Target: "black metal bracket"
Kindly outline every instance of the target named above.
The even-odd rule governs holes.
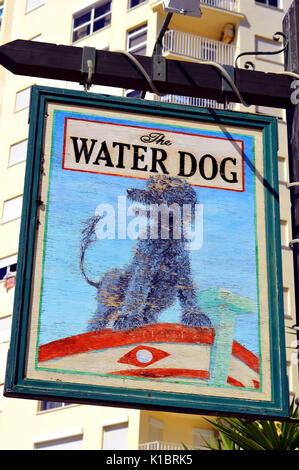
[[[279,42],[281,36],[283,39],[283,48],[277,51],[263,51],[245,52],[241,53],[236,57],[234,65],[236,69],[237,67],[238,69],[238,59],[244,56],[259,56],[276,55],[282,53],[287,50],[289,43],[289,41],[286,35],[282,32],[276,32],[273,36],[273,41]],[[250,67],[254,70],[256,69],[255,68],[254,64],[250,61],[246,61],[245,65],[244,63],[244,68],[249,69]]]
[[[166,81],[167,78],[166,73],[166,60],[163,56],[163,38],[167,29],[172,18],[173,14],[169,12],[166,17],[164,21],[156,41],[152,55],[153,59],[153,80],[158,81]]]
[[[174,13],[168,12],[161,28],[158,36],[155,43],[152,55],[153,61],[153,68],[152,73],[153,81],[161,81],[165,82],[167,79],[167,75],[166,60],[163,56],[163,43],[162,41]],[[146,92],[142,91],[140,97],[144,100]]]
[[[167,77],[166,70],[166,59],[163,57],[162,52],[162,43],[158,43],[156,48],[155,53],[153,56],[153,66],[152,77],[153,81],[166,81]]]
[[[80,84],[85,86],[84,87],[85,91],[88,91],[90,88],[92,79],[92,75],[95,73],[96,65],[96,52],[97,52],[96,48],[86,46],[84,47],[83,48],[82,54],[81,73]]]
[[[227,92],[231,92],[232,88],[227,79],[222,75],[222,79],[221,90],[223,98],[224,107],[227,108],[228,102],[227,96]],[[235,82],[235,70],[233,66],[226,65],[222,65],[222,66],[229,76],[233,82],[234,84]]]

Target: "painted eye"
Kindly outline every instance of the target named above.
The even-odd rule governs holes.
[[[128,364],[137,366],[141,367],[145,367],[158,361],[170,355],[169,354],[159,349],[146,346],[137,346],[122,357],[117,361],[120,363]]]
[[[151,362],[153,358],[153,353],[146,349],[141,349],[137,351],[136,355],[136,359],[140,362],[145,364]]]

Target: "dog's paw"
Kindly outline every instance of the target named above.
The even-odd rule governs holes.
[[[137,328],[143,326],[143,321],[141,316],[127,315],[120,315],[114,323],[113,328],[115,330],[127,330]]]
[[[199,327],[212,327],[212,323],[208,316],[200,312],[192,312],[188,313],[184,313],[182,317],[181,323],[184,325]]]

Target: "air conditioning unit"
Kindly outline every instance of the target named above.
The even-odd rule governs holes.
[[[166,12],[167,12],[186,15],[188,16],[201,17],[202,13],[199,4],[199,0],[163,0],[163,7]]]

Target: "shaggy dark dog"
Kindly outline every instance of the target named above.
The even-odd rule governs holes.
[[[109,322],[113,321],[113,329],[118,330],[125,330],[156,323],[161,312],[175,303],[178,297],[182,311],[181,324],[202,327],[211,327],[211,321],[200,309],[197,302],[196,292],[192,280],[189,252],[185,246],[187,239],[185,232],[185,221],[183,216],[183,205],[189,204],[193,215],[197,201],[195,192],[191,186],[179,179],[161,176],[150,178],[147,182],[146,190],[136,189],[127,189],[127,197],[132,201],[138,202],[151,207],[168,208],[167,228],[161,215],[155,225],[150,228],[155,234],[154,238],[147,232],[147,237],[139,238],[135,248],[133,258],[130,264],[121,269],[117,268],[107,271],[99,282],[92,281],[87,277],[84,267],[84,256],[88,245],[96,240],[95,228],[101,217],[96,216],[89,219],[83,231],[80,265],[82,273],[89,284],[97,288],[97,309],[90,321],[88,327],[89,331],[104,329]],[[169,210],[170,206],[179,208],[181,217],[175,217],[174,212]],[[147,217],[150,221],[150,211],[146,211]],[[193,219],[191,215],[189,222]]]

